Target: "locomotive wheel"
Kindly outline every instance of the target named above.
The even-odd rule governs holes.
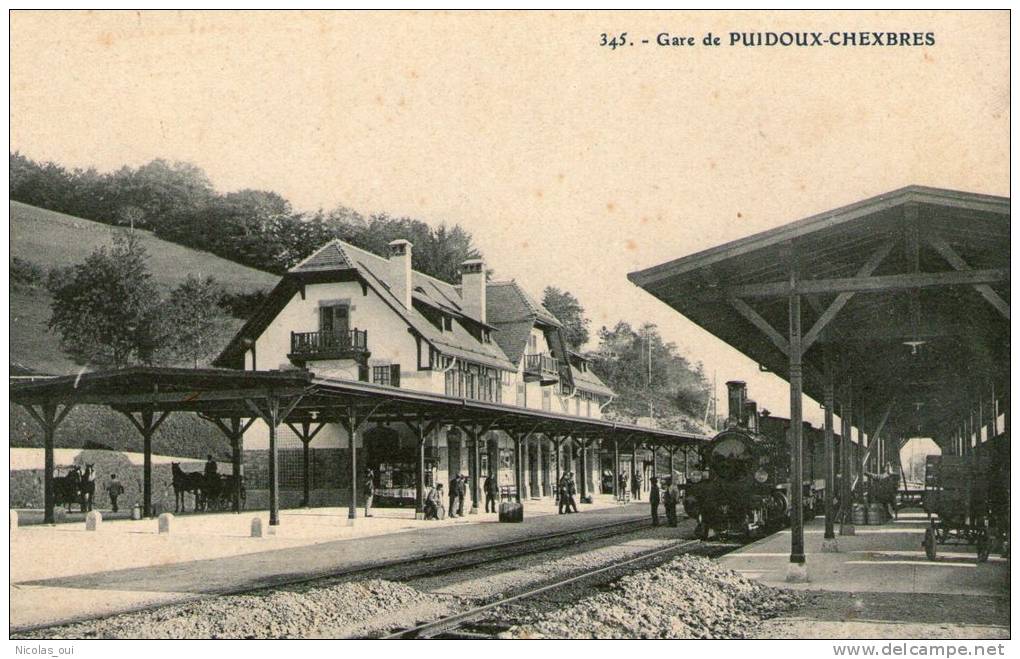
[[[925,531],[923,546],[925,550],[926,557],[930,560],[935,561],[937,553],[936,546],[936,535],[934,530],[930,525]]]

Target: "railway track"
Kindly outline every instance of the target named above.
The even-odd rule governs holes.
[[[422,623],[416,626],[396,630],[377,638],[394,640],[438,638],[449,639],[490,639],[511,628],[514,624],[503,617],[492,616],[500,609],[514,604],[533,603],[545,595],[594,580],[597,586],[614,581],[625,573],[648,563],[669,558],[675,555],[689,552],[694,548],[702,549],[704,553],[717,556],[732,550],[733,546],[721,545],[709,545],[701,541],[693,539],[641,553],[634,557],[599,568],[559,579],[512,595],[487,602],[436,620]]]
[[[292,576],[263,583],[257,586],[226,589],[200,594],[186,601],[195,601],[223,596],[252,594],[280,588],[319,583],[326,585],[351,579],[372,577],[397,581],[408,581],[424,577],[433,577],[505,561],[509,559],[561,549],[575,544],[586,543],[651,528],[650,522],[642,518],[609,523],[602,526],[568,530],[520,539],[473,546],[448,551],[440,555],[427,553],[395,560],[355,566],[337,571],[312,573],[296,577]],[[123,614],[155,610],[181,603],[176,601],[169,604],[163,603],[127,608],[116,613],[99,616],[78,616],[40,625],[11,628],[11,633],[27,633],[72,624],[83,623]]]

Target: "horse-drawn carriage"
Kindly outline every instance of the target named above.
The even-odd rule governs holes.
[[[926,458],[924,508],[929,518],[929,525],[925,532],[923,545],[928,560],[935,560],[938,544],[976,544],[978,563],[988,560],[991,543],[998,538],[989,529],[990,513],[987,476],[989,472],[989,460],[974,455],[962,456],[947,456],[931,455]]]
[[[79,504],[81,513],[89,512],[93,509],[95,494],[95,485],[96,472],[93,464],[86,464],[84,470],[78,465],[71,466],[66,475],[54,477],[53,482],[54,501],[56,506],[67,505],[67,512],[71,512],[72,504]]]
[[[201,472],[187,472],[182,470],[179,463],[172,463],[173,488],[175,493],[175,512],[185,512],[185,494],[189,493],[194,496],[194,511],[231,510],[233,503],[233,494],[235,487],[235,476]],[[239,486],[240,509],[244,510],[246,503],[246,491],[242,475]]]

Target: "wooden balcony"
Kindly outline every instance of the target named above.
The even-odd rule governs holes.
[[[525,361],[524,368],[524,378],[526,382],[539,381],[543,386],[555,383],[559,381],[559,367],[558,360],[544,353],[537,354],[526,354],[524,357]]]
[[[369,356],[367,337],[367,330],[352,329],[347,331],[330,333],[324,332],[291,332],[291,347],[289,357],[294,364],[302,365],[306,362],[317,360],[336,360],[351,359],[362,362]]]

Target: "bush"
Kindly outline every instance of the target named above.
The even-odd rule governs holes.
[[[10,262],[10,281],[12,285],[35,286],[42,284],[46,276],[45,268],[31,261],[17,257],[11,257]]]

